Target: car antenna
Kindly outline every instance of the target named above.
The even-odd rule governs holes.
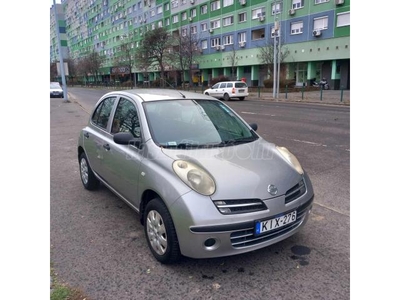
[[[183,98],[187,98],[186,97],[182,92],[178,91],[182,96]]]

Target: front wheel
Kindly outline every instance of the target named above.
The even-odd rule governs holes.
[[[229,101],[230,99],[229,94],[225,93],[223,96],[223,98],[225,101]]]
[[[178,240],[172,218],[167,208],[160,198],[155,198],[148,203],[145,209],[145,218],[144,229],[148,245],[154,257],[160,262],[166,264],[172,263],[178,261],[181,255]]]

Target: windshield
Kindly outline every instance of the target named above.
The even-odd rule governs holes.
[[[171,101],[155,101],[143,103],[153,139],[155,143],[161,146],[170,148],[215,147],[227,146],[242,143],[247,143],[258,139],[257,135],[242,122],[231,109],[219,101],[201,100],[175,100]]]
[[[50,83],[50,88],[57,89],[57,88],[60,89],[61,87],[59,83]]]

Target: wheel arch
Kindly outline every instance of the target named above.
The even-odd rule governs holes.
[[[144,224],[144,213],[147,205],[151,200],[155,198],[159,198],[165,205],[165,203],[161,196],[156,192],[154,190],[148,189],[143,192],[140,203],[139,211],[140,221],[143,226]]]

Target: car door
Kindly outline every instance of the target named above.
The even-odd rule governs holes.
[[[108,131],[109,126],[109,122],[110,116],[114,108],[117,97],[115,96],[104,98],[99,104],[98,104],[94,111],[90,120],[90,125],[83,129],[83,142],[85,151],[90,165],[93,171],[103,178],[104,174],[102,169],[103,165],[104,156],[107,146],[107,138],[109,139],[110,135]]]
[[[212,96],[217,98],[218,97],[219,89],[219,85],[221,84],[217,83],[216,84],[212,86],[210,92],[208,93]]]
[[[139,146],[131,145],[122,145],[114,143],[112,136],[119,132],[130,132],[136,138],[141,138],[141,130],[139,116],[137,108],[134,102],[126,97],[120,97],[113,116],[111,131],[111,136],[109,141],[109,149],[104,152],[104,178],[108,184],[127,200],[137,208],[139,204],[137,192],[138,190],[138,181],[139,173],[142,157]]]
[[[227,83],[223,82],[222,84],[221,82],[218,90],[218,95],[217,93],[218,98],[222,98],[226,91],[226,89]]]

